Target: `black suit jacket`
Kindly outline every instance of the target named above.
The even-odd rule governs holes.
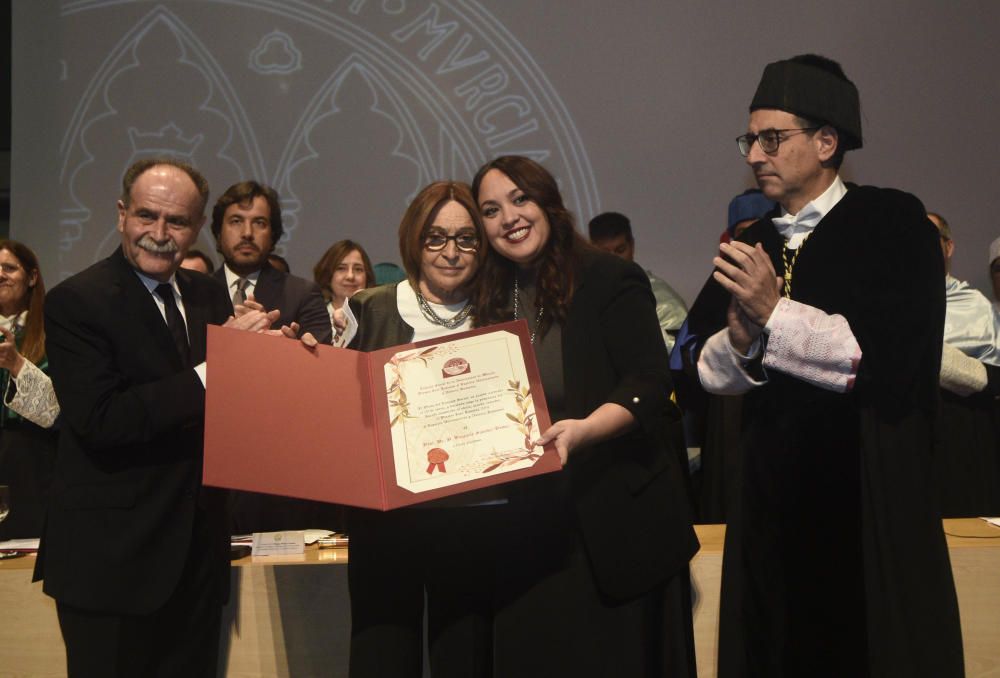
[[[277,328],[295,321],[300,324],[300,333],[311,332],[319,343],[329,344],[332,340],[332,331],[331,318],[327,311],[319,286],[314,282],[279,271],[265,262],[253,291],[254,298],[268,310],[279,309],[281,316],[272,327]],[[221,266],[214,274],[215,278],[226,284],[225,269]],[[232,309],[231,290],[229,291],[230,309]]]
[[[699,546],[692,525],[691,506],[686,486],[686,457],[680,425],[680,412],[670,400],[671,384],[667,352],[660,332],[648,276],[639,267],[614,256],[587,250],[578,259],[576,287],[562,332],[563,368],[567,416],[582,419],[606,402],[616,403],[629,410],[639,423],[635,431],[572,453],[567,465],[582,535],[599,589],[610,599],[624,600],[641,594],[684,568]],[[608,547],[609,534],[613,536],[613,548]]]
[[[231,495],[232,529],[233,534],[294,529],[339,527],[342,523],[338,506],[311,501],[243,491],[233,491]],[[331,319],[318,286],[315,282],[287,274],[265,262],[253,291],[254,298],[268,310],[279,309],[281,316],[272,327],[276,328],[294,321],[300,324],[300,333],[309,332],[321,343],[329,344],[332,340]],[[225,269],[221,267],[213,275],[226,286]],[[227,290],[229,299],[229,312],[232,312],[231,290]]]
[[[44,591],[66,605],[115,614],[147,614],[161,607],[175,588],[192,548],[217,561],[220,602],[228,588],[228,544],[224,497],[220,491],[201,488],[202,449],[205,391],[194,369],[183,365],[162,315],[148,291],[120,251],[51,289],[46,298],[45,321],[50,372],[62,410],[62,427],[50,504],[35,576],[45,580]],[[231,308],[224,288],[208,276],[182,269],[176,275],[186,312],[192,365],[205,360],[207,323],[223,323]],[[197,504],[204,508],[211,538],[192,545]]]

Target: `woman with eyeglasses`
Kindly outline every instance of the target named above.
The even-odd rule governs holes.
[[[418,506],[383,512],[352,508],[348,516],[350,539],[349,579],[352,619],[350,670],[351,677],[384,676],[419,678],[422,674],[424,603],[426,595],[429,660],[432,676],[492,676],[493,569],[500,544],[493,538],[506,506],[495,489],[489,488]],[[348,300],[348,327],[357,327],[348,348],[369,351],[471,329],[473,318],[472,297],[484,251],[482,227],[468,185],[442,180],[425,187],[407,208],[399,227],[399,250],[407,278],[399,283],[360,291]]]
[[[680,413],[670,400],[671,376],[648,277],[639,266],[593,248],[577,231],[550,172],[526,157],[504,156],[480,167],[471,185],[489,242],[477,295],[477,326],[521,318],[527,320],[553,425],[535,443],[554,445],[565,469],[509,485],[508,525],[497,593],[504,602],[496,617],[494,663],[496,676],[695,676],[688,562],[697,549],[686,488],[686,454],[680,434]]]
[[[8,519],[0,524],[0,539],[36,537],[41,534],[45,495],[50,481],[56,446],[56,439],[52,427],[60,411],[47,370],[44,323],[44,304],[45,290],[37,258],[31,249],[17,241],[0,239],[0,372],[0,484],[11,486],[13,508]]]

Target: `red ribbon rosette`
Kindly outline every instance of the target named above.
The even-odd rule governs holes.
[[[427,456],[429,464],[427,468],[427,473],[432,474],[435,468],[443,473],[446,472],[445,463],[449,458],[448,452],[440,448],[434,448],[428,451]]]

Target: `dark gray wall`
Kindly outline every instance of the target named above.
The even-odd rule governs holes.
[[[745,129],[748,103],[765,63],[810,50],[838,59],[861,90],[867,147],[849,155],[843,171],[849,180],[908,189],[951,221],[957,239],[954,272],[986,291],[986,247],[996,235],[991,198],[997,186],[997,135],[1000,4],[991,0],[944,3],[928,0],[812,2],[692,2],[579,0],[558,2],[443,0],[434,3],[403,0],[80,2],[14,5],[13,234],[38,248],[49,280],[62,278],[111,251],[115,244],[113,210],[120,174],[131,159],[157,146],[185,153],[206,171],[216,194],[235,181],[252,176],[277,185],[291,217],[291,238],[281,245],[297,273],[306,274],[327,244],[343,237],[357,238],[377,260],[396,260],[395,229],[407,201],[426,181],[447,176],[467,179],[483,160],[501,152],[532,152],[554,171],[582,224],[597,211],[615,208],[632,216],[640,260],[692,300],[708,272],[729,199],[753,180],[732,140]],[[430,34],[417,18],[436,17]],[[201,247],[213,249],[206,229]]]
[[[11,27],[11,5],[9,0],[0,0],[0,43],[9,46],[5,49],[0,49],[0,99],[0,237],[7,237],[9,233],[10,193],[11,127],[11,53],[10,49]]]

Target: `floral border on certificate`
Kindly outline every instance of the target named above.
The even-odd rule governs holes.
[[[534,452],[531,440],[535,422],[535,415],[531,392],[528,386],[522,387],[519,380],[508,380],[508,392],[513,393],[516,409],[515,413],[506,413],[506,417],[518,425],[518,429],[524,436],[523,449],[502,453],[495,453],[492,458],[488,460],[489,464],[481,473],[489,473],[501,467],[510,465],[527,460],[535,461],[540,458],[541,454]]]
[[[409,410],[409,403],[403,386],[400,368],[401,364],[418,359],[427,367],[427,357],[439,347],[433,346],[426,349],[394,355],[389,361],[393,376],[393,380],[386,392],[388,397],[390,406],[396,409],[390,423],[390,428],[394,426],[401,420],[411,417]]]

